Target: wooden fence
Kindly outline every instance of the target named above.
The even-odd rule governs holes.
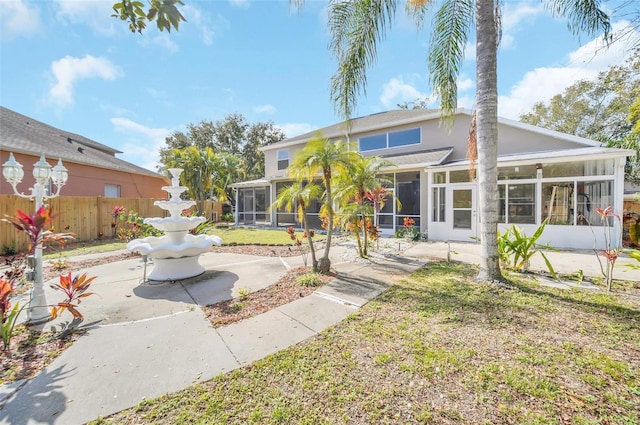
[[[52,225],[55,232],[74,232],[78,241],[88,241],[97,239],[101,233],[106,238],[111,238],[113,218],[112,211],[115,206],[122,206],[127,210],[133,210],[141,217],[162,217],[169,216],[167,212],[154,205],[155,199],[63,196],[47,200],[48,206],[52,209],[52,213],[56,216]],[[0,195],[0,218],[7,216],[15,217],[17,209],[29,214],[35,213],[35,202],[13,195]],[[0,222],[0,248],[14,246],[18,250],[23,250],[27,245],[27,238],[8,223]],[[205,216],[209,219],[216,221],[222,217],[222,202],[206,201],[204,206]],[[195,211],[195,206],[191,210]]]

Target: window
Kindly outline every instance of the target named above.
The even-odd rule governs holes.
[[[104,196],[108,198],[119,198],[120,196],[120,185],[115,185],[105,184],[104,189]]]
[[[415,128],[413,129],[404,130],[368,136],[359,138],[359,151],[366,151],[397,147],[418,144],[421,142],[421,128]]]
[[[577,182],[576,187],[576,199],[577,225],[602,225],[603,223],[599,215],[595,209],[598,208],[604,209],[608,206],[613,204],[613,181],[610,180],[606,181],[593,181]]]
[[[419,144],[421,139],[420,134],[420,127],[412,129],[388,133],[388,147],[394,147],[405,146],[415,144]]]
[[[434,187],[432,194],[432,222],[445,222],[445,199],[446,187]]]
[[[446,183],[446,172],[437,172],[433,173],[433,184],[442,184]]]
[[[498,170],[498,179],[501,180],[534,179],[537,175],[536,165],[519,165],[521,166],[500,167]]]
[[[469,170],[461,170],[457,171],[451,171],[449,177],[450,184],[451,183],[458,183],[469,182],[471,181],[469,173]]]
[[[555,224],[574,225],[574,181],[566,181],[564,182],[551,182],[542,184],[542,220],[549,219],[548,224]]]
[[[277,151],[277,168],[278,170],[282,170],[287,169],[287,168],[289,164],[289,154],[288,150],[281,150]]]
[[[383,149],[387,147],[387,136],[385,133],[380,135],[370,136],[364,137],[359,139],[359,151],[367,151],[372,150]]]
[[[499,184],[499,222],[511,224],[536,224],[536,183],[524,184],[517,184]]]

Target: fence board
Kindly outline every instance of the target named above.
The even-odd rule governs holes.
[[[126,210],[132,210],[138,213],[140,217],[164,217],[169,216],[167,212],[154,205],[157,199],[139,198],[70,197],[61,196],[46,201],[56,216],[52,224],[55,232],[75,232],[77,241],[90,241],[98,238],[100,232],[106,237],[112,237],[113,207],[118,206],[124,206]],[[13,195],[0,195],[0,215],[14,217],[18,209],[29,214],[35,213],[35,202]],[[24,250],[28,243],[27,238],[8,223],[0,222],[0,248],[14,246],[19,250]],[[218,220],[222,215],[222,206],[221,202],[206,201],[204,215],[210,219],[214,217]],[[195,212],[195,207],[190,210]]]

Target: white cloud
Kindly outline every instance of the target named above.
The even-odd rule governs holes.
[[[85,24],[92,28],[96,33],[109,36],[117,34],[119,32],[127,30],[125,23],[110,17],[113,13],[112,7],[114,2],[111,0],[95,0],[89,1],[67,0],[55,0],[58,7],[57,17],[64,22],[67,21],[71,24]],[[123,24],[122,28],[115,26],[119,23]]]
[[[318,126],[306,123],[287,123],[283,124],[277,124],[276,126],[280,128],[285,134],[289,138],[316,130],[319,128]]]
[[[163,32],[150,37],[151,33],[150,31],[144,35],[146,36],[140,38],[139,42],[141,46],[147,47],[155,45],[168,50],[174,53],[179,51],[180,49],[177,43],[174,42],[170,34]]]
[[[561,93],[570,86],[580,80],[597,78],[598,73],[606,70],[613,65],[620,65],[633,53],[626,47],[626,43],[622,42],[612,44],[608,49],[603,49],[603,44],[601,38],[597,38],[568,54],[568,62],[565,66],[545,67],[540,67],[526,73],[522,79],[511,88],[508,95],[499,96],[499,115],[509,118],[518,119],[521,114],[529,111],[535,103],[548,101],[553,96]],[[618,22],[613,25],[614,34],[624,28],[628,31],[627,22]],[[638,37],[637,30],[635,34],[629,33],[626,37]]]
[[[216,37],[224,31],[229,28],[230,24],[222,15],[218,14],[212,22],[211,18],[207,15],[202,13],[200,9],[196,8],[191,3],[182,7],[182,12],[190,27],[195,28],[200,34],[203,44],[207,45],[212,45]]]
[[[506,2],[502,12],[502,21],[501,23],[503,32],[508,33],[519,30],[523,21],[527,21],[528,23],[532,23],[537,15],[545,13],[544,5],[540,3],[535,3],[528,1],[523,2]]]
[[[476,49],[475,42],[467,42],[464,49],[464,60],[467,61],[475,61],[476,57]]]
[[[254,112],[262,114],[274,114],[277,110],[273,105],[269,104],[264,104],[266,105],[261,105],[254,108]]]
[[[149,95],[153,98],[159,99],[163,99],[167,98],[167,96],[166,92],[152,88],[149,88],[146,90]]]
[[[81,79],[99,78],[107,81],[111,81],[117,78],[122,74],[120,70],[107,59],[100,57],[95,57],[90,55],[86,55],[82,58],[67,56],[51,64],[51,71],[55,79],[55,83],[51,88],[49,92],[50,100],[61,106],[67,106],[73,104],[74,101],[73,96],[74,84]]]
[[[121,159],[135,164],[156,172],[159,162],[159,151],[165,144],[165,138],[170,135],[171,130],[162,128],[151,128],[135,122],[126,118],[116,117],[109,119],[116,131],[123,134],[125,138],[124,142],[119,149],[123,152]]]
[[[29,4],[22,0],[0,0],[0,40],[3,41],[22,36],[30,36],[36,34],[40,29],[40,10],[37,6]]]
[[[231,6],[243,8],[248,8],[250,4],[249,0],[229,0],[229,3]]]
[[[404,81],[404,77],[400,76],[401,77],[394,77],[382,86],[382,93],[380,97],[380,102],[388,109],[396,109],[398,104],[414,101],[417,99],[429,98],[430,95],[419,91],[412,83]]]
[[[475,84],[473,80],[471,78],[464,76],[466,75],[461,75],[457,82],[458,93],[467,91],[473,88]]]

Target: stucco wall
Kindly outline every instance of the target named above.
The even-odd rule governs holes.
[[[164,199],[168,195],[160,188],[168,184],[168,180],[161,177],[148,176],[99,168],[68,162],[63,162],[69,173],[67,184],[63,187],[61,193],[67,196],[104,196],[106,184],[120,186],[120,197],[127,198],[149,198]],[[25,192],[35,183],[32,174],[33,166],[39,159],[39,157],[13,153],[16,161],[22,164],[24,172],[23,181],[17,187],[20,191]],[[13,190],[3,177],[0,177],[0,194],[13,194]],[[3,165],[8,160],[8,153],[0,151],[0,161]],[[57,164],[57,159],[51,158],[45,158],[52,167]]]

